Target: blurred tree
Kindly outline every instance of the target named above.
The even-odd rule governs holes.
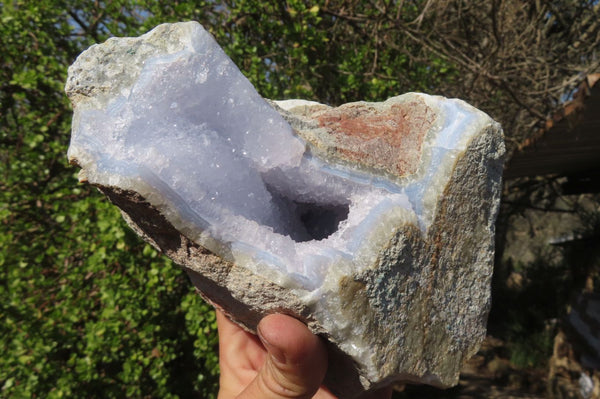
[[[487,112],[504,125],[510,153],[514,150],[544,124],[551,111],[567,98],[586,75],[599,69],[600,59],[597,54],[600,44],[600,6],[597,1],[559,0],[544,0],[528,1],[514,0],[368,1],[329,0],[319,9],[323,19],[332,20],[332,27],[328,28],[329,35],[335,37],[331,46],[337,49],[347,43],[357,52],[364,52],[360,70],[349,71],[356,78],[369,76],[376,80],[393,81],[388,84],[392,90],[418,90],[462,98]],[[347,49],[341,58],[349,62],[358,62]],[[378,95],[390,95],[389,91],[382,90]],[[330,48],[327,56],[337,53]],[[336,73],[343,73],[343,68],[339,68]]]

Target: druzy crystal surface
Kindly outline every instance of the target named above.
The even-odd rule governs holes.
[[[450,385],[456,380],[461,360],[475,350],[485,331],[493,250],[493,223],[497,212],[503,148],[500,127],[486,115],[461,101],[412,93],[380,103],[355,103],[336,108],[299,100],[271,103],[262,98],[201,25],[191,22],[161,26],[139,38],[111,39],[84,52],[70,69],[66,90],[74,104],[75,113],[69,159],[82,168],[80,179],[97,186],[122,209],[127,220],[142,236],[186,268],[203,295],[251,331],[262,314],[280,310],[305,320],[313,331],[326,337],[332,346],[332,356],[340,356],[339,371],[332,366],[327,383],[344,398],[394,380]]]

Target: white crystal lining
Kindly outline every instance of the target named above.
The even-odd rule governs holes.
[[[306,155],[306,145],[279,114],[264,101],[207,32],[196,24],[191,41],[183,51],[148,58],[138,79],[129,91],[125,90],[104,109],[82,110],[73,133],[69,156],[78,159],[89,181],[137,191],[162,212],[175,227],[215,253],[252,269],[286,285],[313,291],[322,285],[331,269],[366,267],[373,263],[376,252],[371,251],[373,240],[389,238],[400,221],[416,223],[425,231],[432,218],[443,184],[436,184],[449,178],[455,153],[464,150],[476,128],[474,110],[458,101],[441,102],[438,98],[423,96],[432,108],[440,110],[443,116],[437,130],[428,136],[423,164],[417,176],[400,183],[329,163]],[[308,217],[333,217],[346,212],[326,238],[313,239],[299,210],[302,206],[307,209]]]

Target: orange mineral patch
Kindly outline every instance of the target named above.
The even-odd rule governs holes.
[[[336,153],[344,160],[362,164],[367,167],[400,176],[408,175],[416,172],[420,161],[423,141],[434,120],[434,115],[430,108],[422,101],[415,101],[402,104],[395,104],[385,110],[377,109],[367,104],[351,104],[327,111],[318,117],[319,125],[327,130],[334,140]]]

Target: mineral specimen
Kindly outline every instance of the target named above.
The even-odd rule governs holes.
[[[395,382],[415,382],[447,387],[456,383],[462,362],[476,351],[485,334],[493,256],[494,223],[498,207],[504,142],[499,124],[462,101],[411,93],[379,103],[350,103],[337,108],[298,99],[273,103],[264,100],[201,26],[192,22],[162,25],[138,38],[113,38],[84,52],[70,68],[66,90],[74,105],[73,131],[68,157],[82,168],[79,179],[95,185],[117,205],[134,230],[186,269],[201,294],[245,328],[253,331],[261,317],[273,311],[294,315],[327,340],[331,359],[326,384],[342,398],[352,398],[364,391]]]

